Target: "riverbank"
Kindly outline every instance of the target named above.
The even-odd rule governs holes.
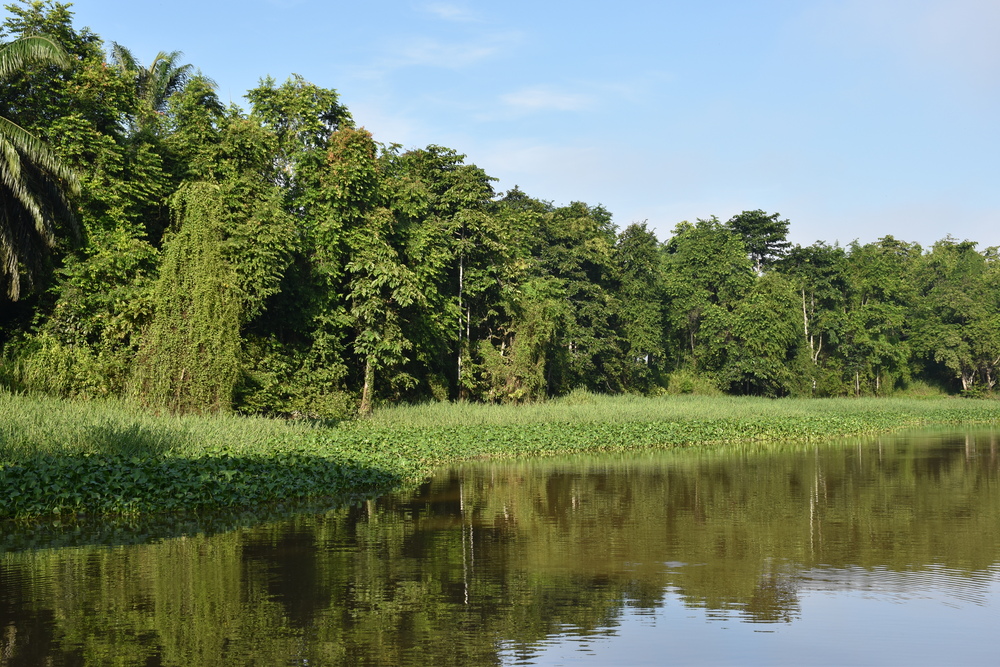
[[[579,393],[538,405],[432,404],[379,410],[369,420],[325,424],[233,416],[158,416],[119,401],[74,402],[0,393],[0,518],[143,513],[225,507],[252,507],[283,500],[377,494],[424,478],[433,467],[461,460],[634,450],[659,447],[723,444],[742,441],[816,440],[886,432],[924,425],[1000,423],[1000,401],[960,399],[762,399],[742,397],[608,397]]]

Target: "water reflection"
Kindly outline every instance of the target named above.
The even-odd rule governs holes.
[[[0,665],[87,664],[208,665],[227,664],[556,664],[629,654],[628,663],[663,664],[666,648],[678,663],[743,661],[766,648],[769,663],[802,661],[795,642],[827,647],[825,654],[856,663],[893,661],[918,643],[906,631],[925,624],[936,650],[950,650],[971,665],[992,633],[969,630],[996,626],[1000,559],[1000,459],[996,432],[938,432],[818,446],[750,447],[659,452],[645,455],[480,463],[443,472],[413,493],[203,533],[190,528],[130,545],[127,529],[109,547],[108,530],[97,531],[90,545],[85,531],[73,528],[73,547],[37,548],[41,539],[7,530],[4,543],[14,546],[0,561]],[[889,626],[894,618],[906,620],[894,633],[871,634],[868,625]],[[923,650],[912,654],[910,662],[929,664],[940,654]],[[844,619],[861,624],[843,641]],[[708,637],[715,643],[710,653],[693,648]]]

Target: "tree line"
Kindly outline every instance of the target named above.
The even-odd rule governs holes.
[[[888,236],[867,244],[794,246],[787,241],[789,222],[776,213],[749,209],[725,222],[713,217],[678,224],[664,242],[643,222],[617,227],[605,207],[578,202],[559,206],[519,190],[496,191],[494,178],[453,149],[435,145],[414,149],[378,142],[353,118],[336,93],[293,75],[281,84],[268,76],[246,94],[249,110],[220,102],[214,82],[172,52],[158,53],[147,67],[129,49],[74,26],[68,4],[39,0],[8,5],[0,39],[8,44],[43,34],[64,48],[67,62],[40,62],[3,75],[0,114],[47,144],[71,174],[40,170],[41,223],[25,215],[5,190],[0,276],[0,383],[11,389],[80,397],[125,396],[172,411],[238,410],[249,413],[337,417],[370,410],[378,403],[421,400],[534,401],[582,388],[601,393],[717,392],[778,396],[886,395],[919,388],[977,395],[993,391],[1000,362],[1000,273],[997,248],[946,237],[928,249]]]

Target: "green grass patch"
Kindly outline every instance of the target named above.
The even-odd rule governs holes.
[[[745,442],[803,441],[879,433],[932,424],[990,424],[1000,422],[1000,402],[962,399],[765,399],[734,397],[672,396],[649,398],[630,396],[608,397],[578,392],[559,400],[524,406],[439,403],[379,410],[368,420],[328,425],[237,416],[158,416],[121,401],[73,402],[0,393],[0,517],[19,518],[61,515],[139,514],[162,511],[254,506],[285,500],[369,494],[421,479],[435,466],[468,459],[630,451],[654,448]]]

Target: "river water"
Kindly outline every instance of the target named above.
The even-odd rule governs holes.
[[[0,549],[0,667],[15,665],[721,665],[998,665],[995,636],[1000,615],[1000,431],[929,430],[875,438],[810,445],[740,446],[511,462],[480,462],[442,471],[417,489],[339,508],[198,517],[161,517],[132,524],[5,526]]]

